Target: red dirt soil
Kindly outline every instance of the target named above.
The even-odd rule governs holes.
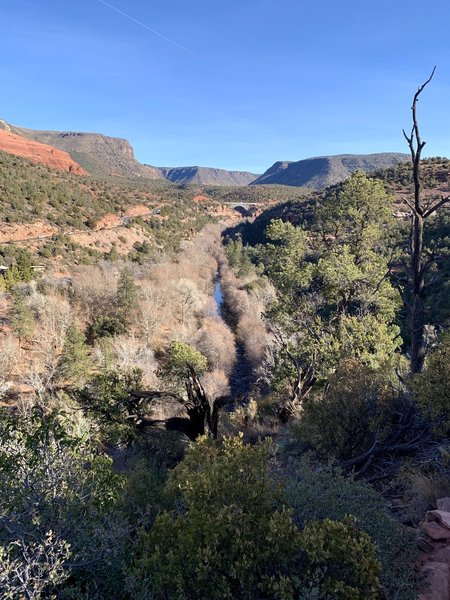
[[[0,150],[19,156],[26,158],[34,162],[43,164],[49,167],[79,175],[87,175],[86,171],[65,152],[57,149],[52,146],[44,144],[16,135],[4,130],[0,130]]]

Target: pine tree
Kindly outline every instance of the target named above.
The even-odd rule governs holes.
[[[58,372],[61,379],[78,384],[84,383],[92,369],[92,365],[87,346],[84,334],[74,325],[70,325],[66,333],[63,349],[58,364]]]
[[[121,273],[118,283],[117,289],[116,302],[118,309],[118,315],[125,324],[129,321],[130,313],[137,307],[138,301],[138,288],[135,283],[132,275],[129,269],[125,268]]]
[[[19,346],[21,346],[23,339],[27,339],[31,337],[34,327],[34,318],[24,296],[19,293],[14,293],[13,303],[10,316],[10,321],[12,329],[19,336]]]

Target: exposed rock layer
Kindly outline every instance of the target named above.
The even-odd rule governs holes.
[[[19,156],[26,158],[34,162],[43,164],[49,167],[76,174],[81,175],[87,174],[85,170],[76,162],[72,159],[70,155],[66,152],[59,150],[52,146],[34,141],[15,134],[9,131],[0,129],[0,150]]]

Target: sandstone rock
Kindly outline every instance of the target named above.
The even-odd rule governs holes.
[[[432,558],[438,562],[444,563],[448,565],[450,565],[450,546],[445,546],[435,551]]]
[[[450,596],[450,572],[447,564],[436,562],[425,564],[424,570],[428,575],[428,585],[429,589],[419,595],[419,600],[449,600]]]
[[[65,152],[57,149],[52,146],[44,144],[28,139],[5,130],[0,130],[0,150],[19,156],[26,158],[34,162],[43,164],[49,167],[79,175],[83,175],[87,174],[78,163],[77,163]]]
[[[142,204],[140,205],[136,205],[128,208],[125,212],[125,216],[133,218],[134,217],[144,216],[149,214],[151,212],[148,206]]]
[[[450,513],[450,499],[449,497],[445,497],[437,500],[436,504],[438,510]]]
[[[426,521],[430,522],[435,521],[439,523],[444,527],[450,530],[450,513],[440,510],[429,511],[426,515]]]
[[[438,523],[434,521],[426,521],[421,525],[421,529],[433,540],[439,541],[442,540],[450,540],[450,530],[445,527],[443,527]]]

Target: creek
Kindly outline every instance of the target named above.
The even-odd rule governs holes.
[[[212,315],[220,317],[223,321],[222,309],[223,301],[224,301],[222,292],[221,281],[219,276],[217,276],[215,281],[214,294],[213,292],[214,307],[212,311]]]

